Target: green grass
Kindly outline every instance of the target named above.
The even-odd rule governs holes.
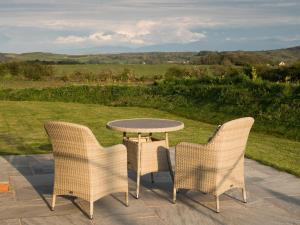
[[[201,65],[195,66],[190,65],[174,64],[156,64],[152,65],[148,64],[125,64],[127,65],[119,64],[76,64],[74,65],[54,65],[54,72],[56,76],[62,76],[71,74],[75,72],[90,73],[96,73],[98,72],[111,70],[113,72],[119,74],[126,68],[127,68],[133,71],[135,75],[139,77],[142,76],[146,76],[164,75],[169,68],[174,67],[174,66],[183,68],[186,67],[205,67]]]
[[[97,82],[91,81],[81,82],[77,82],[67,81],[67,82],[56,80],[43,81],[13,80],[0,80],[0,90],[3,89],[25,89],[30,88],[37,89],[50,88],[48,87],[56,88],[60,87],[75,86],[90,85],[88,86],[107,85],[116,85],[114,84],[121,85],[133,86],[136,85],[140,85],[142,84],[138,82],[136,83],[118,82],[112,83],[114,82]],[[146,82],[141,85],[146,85]]]
[[[109,54],[96,54],[80,55],[74,54],[76,55],[59,54],[39,52],[34,52],[30,53],[24,53],[20,54],[10,53],[4,53],[1,55],[10,60],[27,61],[32,61],[36,60],[45,61],[59,61],[59,62],[63,61],[67,62],[90,63],[94,64],[99,63],[107,63],[112,64],[110,63],[123,64],[141,64],[144,62],[154,64],[162,63],[170,61],[183,62],[191,59],[196,53],[194,52],[167,52],[131,53]]]
[[[0,80],[0,90],[11,89],[17,90],[20,89],[33,89],[38,90],[46,88],[57,88],[61,87],[80,86],[86,85],[91,86],[105,86],[109,85],[126,86],[146,86],[148,85],[153,83],[151,82],[139,82],[141,81],[136,82],[116,81],[117,82],[110,81],[100,82],[102,81],[96,82],[98,81],[83,81],[79,82],[71,81],[66,81],[66,82],[59,80],[38,81],[22,80]]]
[[[0,89],[16,89],[33,88],[40,89],[48,87],[59,87],[64,86],[75,85],[75,83],[59,81],[34,81],[16,80],[0,80]]]
[[[134,107],[110,107],[90,104],[86,104],[51,102],[34,102],[0,101],[0,154],[29,154],[46,153],[50,151],[50,146],[43,128],[43,122],[50,120],[59,120],[78,123],[89,126],[95,134],[102,145],[107,146],[114,144],[121,143],[122,133],[105,129],[105,124],[110,120],[126,118],[141,117],[153,117],[175,119],[185,122],[185,129],[177,132],[170,133],[170,144],[174,145],[179,142],[184,141],[199,143],[205,143],[207,139],[212,133],[215,128],[215,125],[195,121],[157,110]],[[251,132],[249,139],[247,150],[247,156],[277,168],[291,173],[300,176],[300,142],[290,140],[254,132]]]
[[[197,67],[210,67],[206,65],[194,65],[172,64],[152,64],[154,65],[146,64],[73,64],[71,65],[53,65],[55,79],[44,80],[38,81],[22,80],[17,78],[4,79],[0,79],[0,89],[6,89],[10,88],[13,89],[36,88],[40,89],[47,87],[57,87],[75,85],[100,85],[115,84],[108,81],[107,82],[85,81],[69,81],[65,82],[56,78],[60,78],[66,76],[68,77],[77,73],[86,74],[101,74],[101,72],[105,72],[110,71],[114,74],[121,74],[125,68],[131,70],[136,78],[145,77],[152,78],[155,76],[164,76],[167,70],[172,67],[186,68]],[[122,84],[129,82],[120,82],[116,82]],[[143,84],[148,84],[149,82],[144,81]],[[138,83],[132,82],[133,86]]]

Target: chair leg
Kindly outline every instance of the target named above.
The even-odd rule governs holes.
[[[151,182],[154,183],[154,175],[152,171],[151,174]]]
[[[216,196],[216,212],[219,213],[220,211],[220,210],[219,207],[220,209],[219,204],[219,196]]]
[[[140,174],[141,173],[137,172],[137,182],[136,186],[137,184],[136,191],[136,197],[138,200],[139,196],[140,182]]]
[[[247,203],[246,191],[245,187],[241,189],[243,190],[242,191],[244,203]]]
[[[93,205],[94,207],[93,202],[92,200],[90,203],[90,218],[92,221],[93,217],[93,207],[94,209]]]
[[[129,191],[125,192],[125,202],[127,203],[125,203],[128,208],[129,204],[129,196],[128,192]]]
[[[54,194],[53,193],[52,200],[51,210],[54,211],[54,209],[56,201],[56,195]]]
[[[174,185],[173,187],[173,202],[175,205],[176,201],[176,197],[177,191]]]

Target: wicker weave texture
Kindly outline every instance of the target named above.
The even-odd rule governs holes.
[[[140,175],[143,175],[152,172],[165,171],[169,171],[169,168],[167,158],[167,148],[166,141],[147,137],[141,138],[140,150],[139,151],[138,140],[137,138],[124,138],[123,143],[127,147],[128,157],[128,161],[132,170],[136,171],[140,171]]]
[[[204,145],[188,143],[181,143],[176,146],[175,161],[175,173],[174,188],[180,188],[193,189],[212,194],[218,196],[230,189],[236,187],[244,188],[244,155],[248,137],[251,128],[255,120],[251,116],[230,121],[222,125],[208,143]]]
[[[48,122],[44,125],[52,144],[55,165],[54,180],[54,186],[53,195],[73,195],[79,197],[88,201],[93,202],[102,197],[108,194],[116,192],[128,192],[127,163],[127,156],[126,147],[123,145],[117,145],[107,148],[102,147],[98,142],[90,129],[84,126],[63,122]]]

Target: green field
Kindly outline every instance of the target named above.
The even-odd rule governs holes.
[[[201,68],[203,69],[208,68],[208,72],[210,67],[211,66],[203,65],[194,65],[172,64],[156,64],[152,65],[148,64],[74,64],[70,65],[52,65],[53,69],[53,77],[45,77],[41,80],[36,81],[25,79],[22,77],[18,77],[8,76],[9,78],[4,79],[0,77],[0,89],[10,89],[37,88],[39,89],[47,87],[57,87],[75,85],[92,85],[125,84],[129,85],[144,84],[153,83],[155,76],[157,80],[162,79],[168,70],[168,69],[176,67],[182,69],[194,69]],[[96,81],[92,79],[87,75],[91,74],[97,77],[102,77],[104,73],[110,72],[116,76],[120,76],[124,71],[124,70],[128,70],[137,79],[142,77],[150,79],[147,81],[115,81]],[[71,77],[71,79],[66,80],[62,80],[61,77]]]
[[[56,81],[28,81],[20,80],[22,81],[12,80],[0,80],[0,89],[15,89],[34,88],[39,89],[49,87],[57,87],[73,85],[79,84],[77,83],[70,82]]]
[[[50,146],[43,128],[43,122],[50,120],[59,120],[78,123],[89,126],[97,137],[100,143],[105,146],[121,143],[122,134],[105,128],[105,124],[110,120],[126,118],[141,117],[153,117],[175,119],[185,122],[185,129],[170,134],[170,142],[172,146],[179,142],[184,141],[199,143],[205,143],[208,138],[212,133],[216,126],[198,121],[191,120],[168,113],[152,109],[151,110],[137,107],[111,107],[89,104],[38,102],[0,101],[0,154],[23,154],[46,153],[50,151]],[[300,142],[258,133],[252,131],[250,135],[247,150],[247,157],[252,158],[279,169],[287,171],[300,177]]]
[[[14,80],[6,81],[0,80],[0,90],[3,89],[28,89],[26,88],[41,89],[51,87],[55,88],[69,86],[78,86],[87,85],[91,86],[100,85],[108,85],[113,84],[124,85],[124,83],[124,82],[115,83],[111,82],[104,82],[106,83],[100,82],[89,81],[83,82],[77,82],[67,81],[67,82],[56,80],[42,81],[38,81],[18,80],[20,81]],[[138,84],[132,83],[125,83],[127,85],[136,85]]]
[[[147,76],[164,75],[168,69],[175,66],[178,67],[182,68],[187,67],[204,67],[202,66],[183,65],[179,64],[156,64],[152,65],[148,64],[128,64],[124,65],[120,64],[76,64],[74,65],[54,65],[54,72],[56,76],[60,76],[69,75],[75,72],[88,73],[99,73],[105,71],[111,71],[118,74],[122,73],[122,71],[126,68],[132,71],[138,77],[143,76]]]
[[[36,60],[50,62],[65,62],[69,64],[71,63],[98,64],[143,64],[144,62],[148,64],[158,64],[167,63],[171,61],[174,62],[182,63],[194,57],[198,53],[194,52],[165,52],[131,53],[109,54],[98,54],[76,55],[58,54],[42,52],[37,52],[17,54],[11,53],[0,53],[0,60],[16,61],[34,61]]]

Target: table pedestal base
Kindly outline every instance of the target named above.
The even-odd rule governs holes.
[[[173,179],[170,160],[168,148],[168,142],[166,138],[162,140],[154,138],[150,136],[143,137],[139,134],[138,138],[130,138],[125,136],[123,139],[123,143],[127,148],[127,157],[129,169],[135,171],[137,175],[137,184],[136,197],[138,198],[139,194],[140,180],[140,176],[144,175],[151,172],[151,177],[153,182],[153,172],[168,171],[171,173],[171,176]]]

